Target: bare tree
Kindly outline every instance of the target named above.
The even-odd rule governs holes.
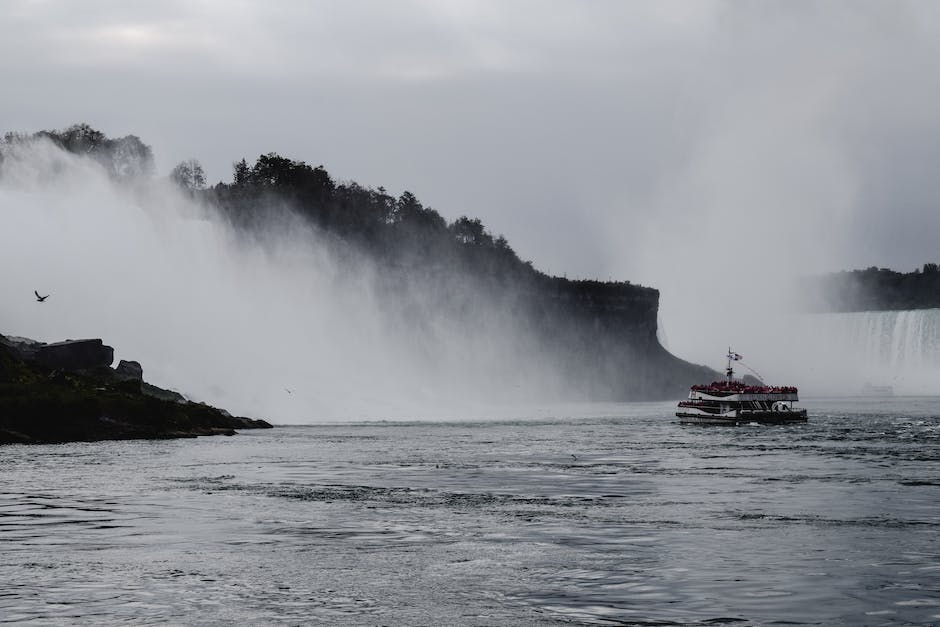
[[[170,178],[182,188],[192,191],[204,189],[206,185],[204,170],[198,160],[192,158],[181,162],[171,171]]]

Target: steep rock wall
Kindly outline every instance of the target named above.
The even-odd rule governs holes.
[[[611,400],[658,400],[684,397],[692,383],[712,380],[717,374],[711,369],[686,362],[674,356],[664,349],[657,339],[659,292],[654,289],[623,283],[599,283],[587,281],[567,281],[557,284],[556,289],[532,293],[532,317],[538,321],[543,341],[555,347],[566,372],[579,386],[588,398]]]
[[[685,397],[691,384],[711,381],[718,375],[713,370],[686,362],[668,353],[657,340],[658,290],[623,282],[576,281],[542,275],[518,278],[503,275],[475,276],[444,271],[416,273],[412,270],[392,272],[381,279],[383,306],[406,333],[413,333],[415,342],[446,327],[445,335],[458,335],[470,339],[464,346],[493,356],[489,369],[502,369],[499,376],[517,380],[547,392],[546,398],[583,401],[662,400]],[[411,294],[434,295],[430,301],[409,298]],[[448,342],[431,341],[432,353]]]

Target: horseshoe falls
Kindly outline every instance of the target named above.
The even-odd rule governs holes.
[[[830,389],[818,389],[819,383],[803,385],[809,393],[825,395],[830,391],[838,393],[857,393],[864,385],[891,386],[897,395],[940,395],[940,309],[909,310],[814,314],[799,316],[796,328],[797,345],[807,344],[798,351],[806,360],[814,380],[829,382]]]

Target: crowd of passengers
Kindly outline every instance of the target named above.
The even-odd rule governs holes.
[[[714,381],[707,385],[692,385],[690,390],[707,392],[710,391],[755,394],[788,393],[796,393],[798,388],[790,386],[758,386],[748,385],[739,381]]]

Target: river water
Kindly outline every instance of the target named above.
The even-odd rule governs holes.
[[[940,624],[940,399],[806,400],[812,418],[805,425],[731,428],[678,425],[670,403],[551,408],[490,416],[488,420],[287,427],[224,438],[0,447],[0,621],[51,624],[176,623],[191,624],[459,625],[644,624]]]

